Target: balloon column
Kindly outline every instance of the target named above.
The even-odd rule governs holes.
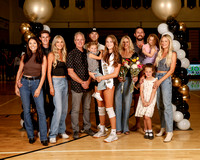
[[[173,88],[172,95],[173,115],[173,118],[177,127],[181,130],[186,130],[190,128],[190,123],[189,121],[190,115],[189,111],[188,113],[189,105],[186,103],[189,101],[190,97],[189,92],[189,88],[187,85],[189,78],[187,74],[187,68],[189,67],[190,63],[190,62],[186,57],[187,48],[188,48],[186,40],[185,42],[186,35],[185,37],[186,25],[182,22],[178,22],[171,16],[170,15],[167,19],[166,23],[162,23],[158,26],[157,31],[158,29],[159,34],[163,35],[167,34],[170,35],[173,40],[173,48],[175,52],[176,50],[177,56],[176,68],[173,76],[172,77],[172,84]]]

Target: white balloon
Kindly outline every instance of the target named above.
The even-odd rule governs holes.
[[[174,51],[176,51],[180,50],[181,45],[180,45],[179,41],[175,40],[173,40],[173,45]]]
[[[176,122],[181,122],[179,121],[183,120],[184,116],[183,115],[180,111],[175,111],[173,114],[173,120]]]
[[[190,124],[189,120],[185,119],[183,119],[183,120],[177,123],[177,127],[182,130],[186,130],[190,128]]]
[[[184,58],[185,58],[186,54],[184,50],[180,49],[177,51],[177,58],[180,60]]]
[[[167,35],[171,36],[171,37],[173,41],[174,37],[173,33],[168,31],[168,32],[163,33],[162,36],[167,34]]]
[[[173,104],[172,103],[173,113],[176,111],[176,106]]]
[[[162,23],[158,25],[157,29],[160,34],[162,34],[169,31],[168,29],[168,25],[166,23]]]
[[[45,25],[43,25],[43,30],[45,30],[49,32],[50,34],[50,30],[51,31],[49,26]]]
[[[186,58],[182,58],[184,59],[181,59],[181,67],[183,67],[187,69],[190,65],[190,61]]]

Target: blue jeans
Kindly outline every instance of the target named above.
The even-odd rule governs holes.
[[[172,132],[173,130],[173,117],[172,100],[172,87],[171,76],[170,76],[160,84],[159,88],[157,90],[157,107],[159,112],[161,124],[161,128],[166,128],[166,132]],[[158,80],[162,78],[166,73],[157,73],[156,76],[158,79]]]
[[[30,109],[30,95],[32,95],[33,96],[36,89],[37,89],[40,82],[40,80],[39,79],[35,80],[29,80],[22,78],[21,80],[22,86],[20,89],[20,94],[22,102],[24,114],[24,121],[28,137],[29,138],[34,138],[34,130],[31,118]],[[37,97],[33,97],[34,101],[36,105],[36,108],[39,119],[39,120],[40,140],[42,141],[47,140],[47,130],[46,117],[44,109],[44,103],[43,94],[43,90],[41,89],[40,95],[36,98]]]
[[[131,81],[132,81],[130,77],[126,77],[124,84],[124,88],[123,93],[121,93],[121,89],[122,83],[117,80],[117,82],[115,90],[115,103],[116,121],[116,130],[118,131],[122,131],[124,132],[129,131],[129,117],[130,111],[132,100],[132,93],[130,93],[130,89]]]
[[[59,133],[63,134],[64,132],[65,134],[66,126],[65,120],[67,115],[68,109],[68,82],[66,78],[52,78],[54,89],[55,92],[54,93],[53,100],[55,108],[53,114],[53,116],[51,124],[49,137],[51,138],[55,138],[58,134]]]

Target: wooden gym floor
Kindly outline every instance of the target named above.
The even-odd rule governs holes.
[[[91,160],[104,159],[108,160],[113,159],[145,159],[149,160],[152,159],[156,160],[159,159],[165,160],[166,159],[170,160],[175,159],[187,160],[200,159],[200,119],[199,121],[200,113],[200,90],[191,90],[190,92],[189,111],[191,115],[190,120],[192,130],[184,131],[174,131],[174,137],[170,143],[163,143],[163,137],[156,137],[152,140],[144,139],[142,130],[135,132],[131,132],[129,136],[123,134],[119,136],[119,140],[112,143],[104,143],[102,138],[96,139],[84,134],[81,134],[81,138],[77,140],[73,140],[70,118],[70,114],[69,113],[66,120],[67,126],[67,132],[70,136],[70,139],[66,140],[58,138],[56,144],[49,144],[49,147],[42,146],[38,137],[34,144],[29,144],[26,133],[22,128],[20,124],[21,102],[19,97],[15,96],[14,91],[14,81],[6,82],[0,81],[0,159],[38,160],[43,159],[51,160],[66,159],[74,160],[72,159]],[[153,119],[153,128],[154,132],[158,131],[160,127],[159,122],[158,110],[156,108]],[[92,129],[96,131],[94,108],[94,103],[92,100],[91,109],[91,115]],[[130,128],[135,124],[134,116],[130,117]],[[80,114],[80,126],[82,126],[82,111]],[[71,99],[69,105],[69,112],[71,107]],[[133,112],[133,108],[131,108],[131,115]],[[199,80],[194,82],[199,84]],[[109,125],[108,119],[107,124]]]

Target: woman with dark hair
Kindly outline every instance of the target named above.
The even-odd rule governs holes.
[[[114,90],[115,88],[114,83],[114,79],[112,78],[116,78],[118,76],[121,64],[120,65],[119,58],[118,43],[116,37],[113,35],[108,35],[106,39],[105,50],[103,53],[103,58],[101,61],[103,76],[100,76],[96,78],[97,81],[100,82],[103,80],[105,80],[106,89],[100,91],[100,95],[103,99],[103,101],[98,101],[97,99],[98,105],[99,114],[100,122],[100,129],[93,137],[97,138],[101,137],[106,136],[105,127],[105,111],[107,111],[108,116],[110,120],[111,128],[111,132],[109,136],[103,141],[107,142],[111,142],[117,140],[118,138],[116,134],[116,118],[115,113],[113,108]],[[95,77],[93,75],[92,77],[95,79]]]
[[[31,118],[30,111],[31,107],[30,106],[30,95],[32,95],[35,103],[39,119],[40,140],[43,145],[46,146],[48,145],[47,136],[47,129],[46,118],[44,108],[44,103],[42,86],[44,82],[45,79],[47,63],[46,56],[44,56],[41,50],[40,44],[37,38],[33,37],[28,40],[28,42],[26,54],[22,55],[18,72],[17,73],[15,87],[15,91],[16,95],[21,96],[24,114],[24,120],[25,126],[29,140],[29,143],[33,144],[35,141],[34,134],[34,130]]]

